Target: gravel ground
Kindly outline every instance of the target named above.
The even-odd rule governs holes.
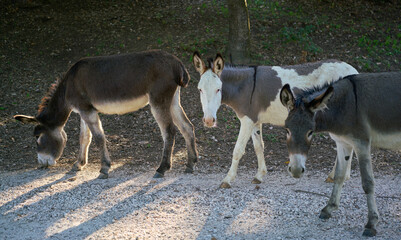
[[[361,236],[367,217],[366,200],[361,187],[358,172],[352,172],[352,180],[345,184],[340,207],[329,220],[319,220],[318,215],[328,198],[332,185],[324,182],[326,174],[311,171],[301,180],[293,179],[284,172],[277,171],[269,172],[262,184],[256,185],[250,184],[254,173],[246,169],[240,169],[239,174],[231,189],[219,189],[218,187],[225,174],[206,174],[198,171],[192,175],[185,175],[174,169],[163,179],[158,180],[152,179],[153,171],[132,169],[123,164],[119,166],[114,165],[109,180],[96,179],[99,167],[92,164],[81,172],[73,173],[60,167],[0,173],[0,239],[177,239],[367,239]],[[372,239],[401,239],[401,175],[377,175],[376,180],[376,200],[381,218],[378,228],[378,236]]]

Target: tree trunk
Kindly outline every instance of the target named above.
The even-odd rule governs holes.
[[[250,25],[248,9],[246,0],[228,0],[229,22],[229,34],[227,52],[226,56],[228,57],[231,63],[240,64],[246,64],[250,62]]]

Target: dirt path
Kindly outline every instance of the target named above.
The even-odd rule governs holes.
[[[153,172],[139,172],[123,165],[114,167],[109,180],[97,180],[98,168],[89,168],[76,174],[57,168],[47,170],[37,169],[15,172],[0,173],[0,235],[2,239],[173,239],[366,239],[361,236],[367,216],[366,202],[357,172],[352,174],[352,181],[348,181],[344,188],[340,208],[330,220],[323,221],[318,218],[319,211],[324,205],[331,191],[331,184],[323,182],[325,174],[310,172],[300,181],[292,178],[283,172],[270,172],[265,178],[265,182],[257,186],[250,183],[253,175],[247,171],[241,171],[232,189],[217,189],[224,174],[212,174],[196,173],[192,175],[186,175],[174,170],[168,173],[165,179],[157,180],[152,179]],[[401,239],[401,176],[379,175],[376,179],[377,204],[381,218],[376,239]]]

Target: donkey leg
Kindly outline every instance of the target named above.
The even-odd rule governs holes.
[[[231,187],[230,183],[235,179],[237,172],[239,161],[245,152],[246,145],[251,135],[252,131],[254,127],[254,122],[249,118],[245,116],[246,117],[240,118],[241,125],[240,130],[236,144],[233,153],[232,163],[229,171],[220,186],[220,188],[229,188]]]
[[[178,128],[181,133],[185,139],[188,157],[185,173],[193,173],[194,166],[198,159],[198,153],[196,147],[194,128],[193,124],[190,121],[186,115],[185,112],[180,103],[180,88],[178,88],[174,97],[172,106],[171,111],[174,123]]]
[[[259,125],[255,126],[252,132],[252,138],[255,152],[257,157],[258,163],[258,169],[257,173],[252,182],[252,183],[256,184],[260,184],[262,181],[263,176],[267,173],[267,170],[264,157],[264,143],[262,137],[262,124],[257,124]]]
[[[345,155],[345,159],[344,160],[346,161],[347,165],[346,171],[345,180],[346,181],[350,179],[351,168],[353,155],[353,151],[351,151],[349,155]],[[338,153],[337,154],[334,166],[331,172],[328,176],[326,180],[324,181],[329,182],[334,182],[335,171],[337,162],[338,154]],[[339,150],[337,148],[337,153]]]
[[[90,143],[91,143],[92,135],[88,126],[82,118],[81,117],[80,128],[80,146],[78,159],[75,163],[73,167],[73,170],[77,170],[78,171],[82,169],[87,163],[88,155],[88,151]]]
[[[322,209],[319,217],[322,219],[327,219],[331,217],[331,213],[338,208],[340,200],[341,193],[344,181],[345,181],[347,168],[347,163],[344,156],[348,156],[352,151],[352,146],[340,140],[336,140],[337,152],[337,157],[335,173],[334,180],[334,184],[331,196],[326,206]]]
[[[345,180],[349,180],[350,179],[351,167],[353,155],[353,151],[350,151],[352,152],[348,155],[345,155],[345,159],[347,162],[347,168],[346,173]],[[328,182],[334,182],[335,171],[337,162],[338,154],[339,149],[337,147],[337,154],[334,166],[332,170],[325,181]],[[337,137],[330,135],[333,140]]]
[[[370,148],[369,144],[365,144],[368,146],[355,149],[358,159],[361,176],[362,182],[362,187],[365,193],[367,198],[368,212],[368,221],[363,232],[363,236],[368,236],[370,237],[375,236],[377,232],[376,228],[379,218],[378,212],[375,199],[375,186],[372,165],[370,153]]]
[[[159,126],[162,136],[164,143],[163,148],[162,159],[159,167],[156,171],[154,178],[160,178],[164,177],[164,173],[171,168],[171,164],[172,154],[175,142],[175,138],[176,130],[170,112],[164,107],[155,107],[151,106],[151,111],[157,122]]]
[[[94,141],[96,145],[100,148],[101,156],[101,167],[100,174],[98,178],[104,179],[108,178],[108,175],[111,164],[111,161],[106,144],[106,140],[100,119],[97,112],[95,111],[89,111],[91,112],[80,113],[81,117],[86,123],[93,135]]]

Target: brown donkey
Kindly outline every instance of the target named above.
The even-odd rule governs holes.
[[[152,113],[160,128],[164,143],[162,159],[154,177],[163,177],[166,170],[170,169],[173,149],[175,141],[176,125],[185,138],[188,154],[188,160],[185,172],[191,173],[198,156],[195,140],[194,129],[181,106],[180,101],[180,87],[186,87],[190,79],[188,72],[180,60],[171,54],[161,51],[149,51],[129,54],[87,58],[82,59],[71,67],[62,79],[52,86],[47,96],[43,99],[36,116],[15,115],[15,119],[25,123],[29,122],[36,124],[34,131],[37,142],[38,163],[45,166],[54,165],[61,156],[67,141],[67,137],[63,128],[72,110],[81,116],[80,147],[78,159],[74,166],[74,170],[79,170],[87,164],[88,149],[93,135],[94,140],[101,150],[101,168],[99,178],[107,178],[111,163],[106,144],[106,140],[99,117],[98,112],[106,114],[123,114],[136,111],[150,103]]]

